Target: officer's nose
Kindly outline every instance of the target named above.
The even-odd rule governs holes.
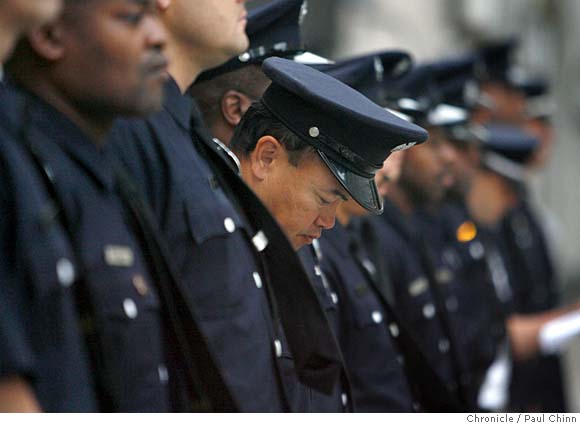
[[[334,227],[335,223],[336,211],[339,203],[334,203],[333,205],[327,208],[320,213],[315,223],[318,226],[326,230],[332,229]]]
[[[443,163],[447,165],[455,163],[459,159],[456,151],[450,143],[445,141],[439,145],[439,155],[443,162]]]
[[[147,42],[148,46],[157,49],[161,50],[165,47],[167,40],[167,33],[165,27],[162,22],[158,16],[151,15],[147,17],[147,21],[145,27]]]

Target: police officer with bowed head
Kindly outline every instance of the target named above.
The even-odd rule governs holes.
[[[33,32],[19,44],[6,68],[12,82],[2,95],[2,125],[0,198],[4,213],[0,222],[3,243],[0,267],[1,319],[0,402],[3,410],[152,412],[185,411],[208,405],[208,394],[199,378],[214,374],[212,384],[225,402],[229,397],[190,310],[181,303],[181,286],[171,275],[172,268],[148,211],[134,194],[130,183],[105,144],[105,136],[118,115],[144,115],[160,108],[166,60],[161,51],[166,41],[164,29],[153,11],[153,2],[104,0],[66,1],[63,16]],[[102,56],[86,55],[86,50],[102,52]],[[118,16],[136,16],[128,22]]]
[[[307,0],[274,0],[252,10],[248,13],[248,24],[246,30],[250,42],[248,50],[220,66],[204,72],[199,76],[189,90],[189,94],[197,101],[206,122],[213,136],[228,146],[235,128],[252,102],[260,98],[270,82],[261,70],[261,63],[268,57],[281,57],[303,63],[323,63],[329,61],[305,50],[304,43],[301,36],[301,25],[307,13]]]
[[[262,71],[260,65],[268,57],[276,56],[298,61],[325,61],[306,51],[305,53],[300,32],[302,23],[307,11],[306,0],[276,0],[251,10],[248,15],[248,24],[246,30],[250,43],[248,50],[220,66],[202,73],[187,92],[198,102],[203,116],[218,146],[232,158],[234,165],[238,166],[237,158],[222,144],[229,145],[236,126],[253,101],[258,100],[271,82]],[[327,286],[321,273],[316,254],[310,246],[298,253],[311,279],[323,308],[333,329],[337,328],[337,307],[335,303],[336,296]],[[339,412],[345,410],[342,400],[342,394],[348,394],[348,386],[345,375],[331,396],[310,391],[311,409],[317,412]]]
[[[159,10],[170,36],[169,53],[171,77],[165,86],[165,102],[161,112],[147,119],[119,123],[113,136],[117,153],[127,165],[153,209],[161,230],[167,239],[180,276],[187,288],[186,301],[193,306],[228,387],[240,409],[245,412],[264,412],[307,411],[311,409],[308,387],[314,391],[331,394],[340,377],[341,355],[315,293],[297,257],[275,220],[242,180],[212,140],[194,103],[184,93],[202,70],[214,67],[232,56],[242,54],[249,47],[244,31],[246,13],[241,0],[223,2],[178,0]]]

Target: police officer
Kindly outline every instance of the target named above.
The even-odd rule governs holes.
[[[348,225],[356,225],[355,217],[364,214],[365,210],[350,199],[338,207],[336,227],[324,233],[320,239],[320,254],[323,274],[336,292],[340,315],[339,339],[343,350],[352,386],[354,401],[359,411],[412,411],[416,409],[431,411],[455,411],[461,407],[453,404],[452,396],[446,397],[447,391],[425,358],[416,342],[392,309],[392,289],[383,270],[379,270],[366,251],[362,241],[369,243],[373,236],[362,229],[352,229]],[[325,72],[338,78],[379,104],[384,104],[389,92],[389,87],[411,70],[411,57],[402,51],[386,51],[349,59],[333,64],[320,66]],[[385,196],[385,189],[392,185],[401,163],[402,151],[391,154],[376,177],[380,195]]]
[[[151,213],[144,209],[104,144],[105,135],[118,115],[142,115],[160,108],[166,61],[162,53],[166,38],[164,30],[154,13],[153,2],[109,0],[95,1],[68,2],[59,20],[31,33],[17,48],[6,69],[15,84],[2,94],[4,137],[2,141],[2,202],[1,333],[0,373],[3,384],[17,383],[17,392],[9,394],[2,388],[2,409],[61,411],[153,411],[192,410],[196,401],[205,403],[199,370],[216,371],[188,307],[178,303],[180,288],[169,276],[171,268],[147,215]],[[227,391],[217,376],[211,383],[228,400]],[[101,53],[87,56],[86,51]]]
[[[340,373],[340,353],[316,296],[298,259],[273,218],[231,167],[208,134],[197,108],[184,93],[201,71],[218,65],[230,57],[243,53],[249,43],[244,32],[246,17],[244,1],[230,0],[226,2],[177,0],[158,10],[169,33],[170,80],[166,83],[164,110],[148,119],[121,123],[115,132],[114,141],[119,155],[127,164],[141,187],[169,244],[180,276],[188,287],[187,300],[195,306],[202,328],[216,356],[226,381],[242,411],[260,412],[309,411],[309,396],[299,382],[323,393],[332,393]]]
[[[263,70],[273,82],[260,101],[252,105],[236,130],[230,147],[240,159],[243,177],[270,209],[281,224],[295,249],[299,249],[317,240],[323,231],[334,227],[336,208],[350,197],[370,211],[381,212],[382,204],[372,177],[390,151],[423,141],[426,135],[421,129],[385,111],[365,97],[337,80],[301,64],[278,58],[271,58],[264,61]],[[385,355],[400,372],[395,355],[389,356],[390,343],[387,338]],[[411,408],[394,401],[391,407],[398,410]],[[324,262],[325,254],[321,247],[320,259]],[[343,322],[341,317],[339,334],[342,333]],[[389,404],[385,403],[382,409],[388,409]],[[358,402],[355,395],[355,409]]]
[[[377,241],[376,246],[367,248],[378,269],[385,270],[392,286],[395,309],[404,323],[408,324],[433,368],[466,409],[476,409],[471,378],[473,371],[481,367],[475,359],[473,343],[477,344],[478,339],[464,332],[460,298],[461,288],[458,277],[440,245],[433,245],[441,239],[440,231],[441,225],[433,214],[435,208],[441,200],[450,181],[450,176],[446,168],[450,152],[442,142],[443,136],[442,127],[466,118],[466,114],[450,106],[439,104],[431,66],[424,65],[415,69],[386,91],[392,97],[384,102],[410,114],[429,128],[430,139],[428,143],[405,153],[401,176],[386,202],[386,213],[380,218],[371,217],[364,220]]]
[[[248,24],[246,30],[250,43],[249,49],[220,66],[204,72],[198,77],[188,92],[198,103],[203,116],[218,146],[230,155],[237,168],[237,158],[227,149],[236,126],[253,101],[260,98],[270,82],[261,69],[261,63],[268,57],[277,56],[301,62],[307,61],[312,62],[316,56],[304,50],[300,32],[302,23],[307,12],[307,2],[302,0],[276,0],[251,10],[248,15]],[[334,331],[338,327],[336,312],[335,296],[325,284],[318,262],[317,257],[311,246],[298,252],[313,283],[321,304]],[[311,392],[311,410],[319,412],[338,412],[344,410],[341,394],[348,393],[346,377],[342,376],[341,385],[336,387],[333,395],[329,397],[317,392]]]

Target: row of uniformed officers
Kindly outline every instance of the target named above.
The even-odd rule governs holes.
[[[0,411],[186,411],[266,412],[565,411],[559,359],[543,350],[539,335],[544,323],[577,307],[557,308],[557,289],[544,231],[525,194],[525,170],[546,160],[550,141],[549,112],[532,112],[530,98],[545,94],[545,83],[512,78],[511,41],[448,60],[416,65],[405,51],[385,51],[334,63],[304,50],[299,31],[307,6],[302,0],[274,0],[246,14],[245,0],[63,0],[0,0],[0,39],[5,74],[0,91]]]

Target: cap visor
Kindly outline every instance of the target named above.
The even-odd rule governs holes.
[[[353,172],[334,161],[321,151],[317,150],[319,155],[335,177],[355,201],[368,211],[377,215],[383,213],[383,204],[382,199],[379,195],[374,179],[361,176]]]

